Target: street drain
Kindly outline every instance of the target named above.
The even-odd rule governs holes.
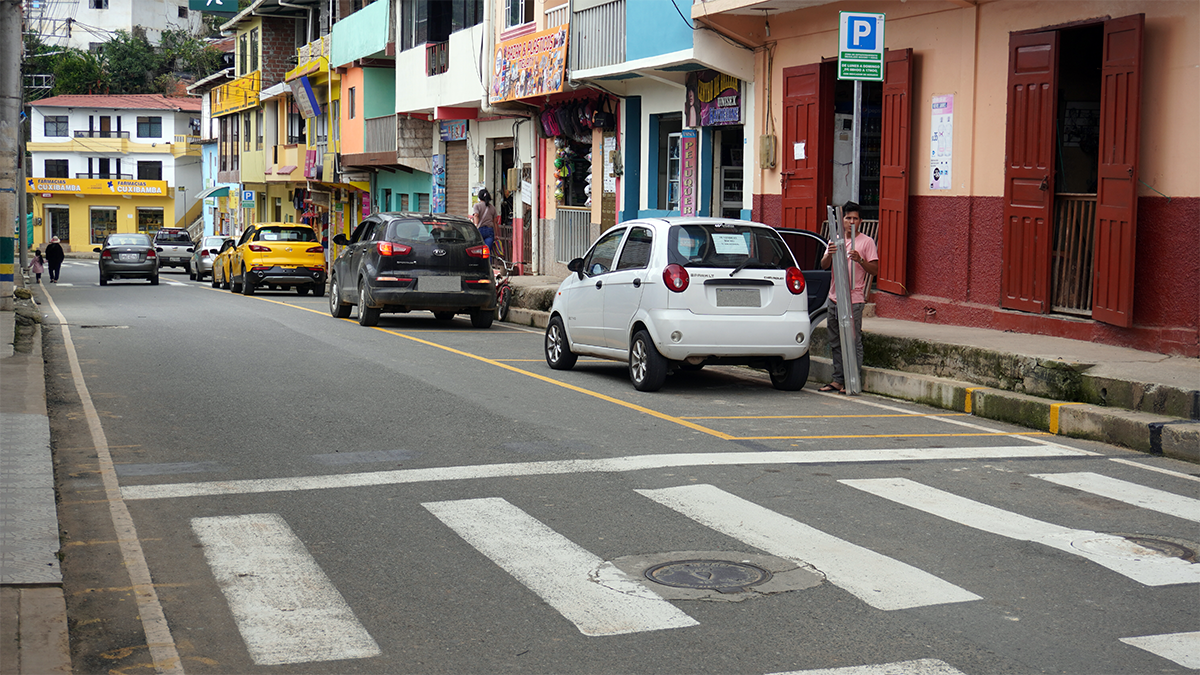
[[[772,573],[762,568],[746,563],[738,563],[722,560],[686,560],[663,563],[644,570],[644,576],[651,581],[668,586],[691,589],[712,590],[722,593],[742,593],[749,587],[767,582],[773,577]]]

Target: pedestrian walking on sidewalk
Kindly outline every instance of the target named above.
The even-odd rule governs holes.
[[[36,250],[35,253],[34,258],[30,265],[30,271],[35,274],[35,283],[41,284],[41,276],[45,269],[45,261],[40,250]]]
[[[878,255],[875,242],[870,236],[856,231],[861,224],[861,208],[857,203],[850,201],[843,206],[843,225],[849,264],[854,338],[858,367],[862,367],[863,350],[862,339],[862,322],[868,276],[876,275],[879,268]],[[831,283],[829,297],[834,305],[827,314],[826,328],[831,350],[833,374],[832,381],[818,390],[825,392],[844,392],[845,382],[835,286]],[[837,245],[831,240],[821,261],[821,268],[830,269]],[[853,237],[853,246],[849,245]]]
[[[483,187],[478,194],[479,202],[476,203],[470,216],[472,221],[481,233],[485,243],[494,254],[496,253],[495,240],[495,229],[497,217],[497,213],[492,204],[492,198],[487,189]]]
[[[48,264],[50,283],[56,283],[58,280],[62,264],[65,257],[65,253],[58,237],[56,236],[51,239],[50,244],[46,246],[45,257]]]

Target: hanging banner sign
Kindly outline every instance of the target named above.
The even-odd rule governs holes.
[[[307,76],[302,76],[297,79],[293,80],[288,83],[291,89],[295,103],[305,119],[310,119],[319,115],[321,110],[320,104],[311,86],[311,84]]]
[[[446,205],[446,154],[432,155],[432,180],[431,201],[430,210],[434,213],[445,213]]]
[[[699,202],[699,132],[695,129],[684,129],[681,134],[680,145],[681,166],[680,171],[680,216],[696,216]]]
[[[568,37],[568,26],[561,26],[500,43],[496,48],[492,81],[490,92],[490,102],[494,103],[557,93],[563,91]]]
[[[951,172],[952,156],[953,94],[932,97],[932,122],[933,132],[931,140],[930,165],[931,176],[930,189],[951,189],[952,185]]]
[[[691,71],[687,77],[685,108],[685,127],[733,125],[742,124],[742,80],[713,70]]]
[[[838,75],[838,80],[884,81],[884,31],[885,15],[842,11],[840,15]]]

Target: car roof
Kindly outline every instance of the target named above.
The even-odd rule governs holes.
[[[404,211],[402,212],[380,212],[375,215],[396,219],[401,218],[415,219],[424,221],[433,220],[441,221],[452,220],[463,222],[471,222],[468,218],[456,215],[443,213],[419,212]]]
[[[617,228],[635,225],[648,225],[655,228],[666,228],[677,225],[709,225],[717,223],[725,223],[746,226],[775,229],[761,222],[724,218],[696,216],[668,216],[666,217],[646,217],[623,221],[605,229],[605,233]]]
[[[254,229],[260,229],[268,227],[280,227],[301,228],[314,229],[310,225],[302,223],[274,222],[260,222],[253,225]]]

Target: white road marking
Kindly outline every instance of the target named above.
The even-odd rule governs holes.
[[[1160,473],[1195,482],[1200,482],[1200,477],[1187,474],[1134,461],[1122,458],[1108,458],[1112,461],[1147,470]]]
[[[621,591],[597,583],[593,576],[604,564],[603,560],[567,539],[500,497],[425,503],[427,509],[464,539],[553,607],[587,636],[606,636],[695,626],[698,622],[659,596],[640,582],[611,567],[606,572],[607,584],[623,577],[625,582]]]
[[[675,467],[698,466],[852,463],[911,461],[1079,457],[1093,454],[1060,446],[1027,445],[1015,446],[908,449],[874,449],[870,450],[690,453],[630,456],[593,460],[574,460],[443,467],[301,477],[126,486],[121,491],[126,500],[137,500],[298,491],[521,476],[576,474],[583,473],[616,473]]]
[[[938,659],[920,659],[911,661],[855,666],[777,673],[773,675],[964,675],[963,672]]]
[[[1073,473],[1035,474],[1031,475],[1051,482],[1151,510],[1200,523],[1200,500],[1183,496],[1090,472],[1075,472]]]
[[[239,630],[255,663],[261,665],[272,665],[364,658],[380,655],[380,649],[355,616],[343,598],[283,519],[278,514],[254,514],[239,516],[196,518],[190,522],[204,549],[204,554],[226,598]]]
[[[1200,670],[1200,632],[1185,632],[1183,633],[1153,635],[1119,639],[1124,643],[1150,652],[1163,658],[1174,662],[1183,667],[1194,670]]]
[[[955,495],[903,478],[882,479],[850,479],[838,481],[852,487],[966,526],[1013,539],[1038,543],[1085,558],[1145,585],[1154,586],[1200,582],[1200,567],[1181,559],[1151,555],[1148,550],[1141,556],[1138,548],[1122,537],[1084,530],[1077,530],[1034,519]]]
[[[910,565],[840,539],[710,485],[694,485],[682,487],[636,491],[702,524],[773,555],[812,566],[825,575],[830,582],[880,610],[895,610],[932,605],[979,600],[979,596]]]

